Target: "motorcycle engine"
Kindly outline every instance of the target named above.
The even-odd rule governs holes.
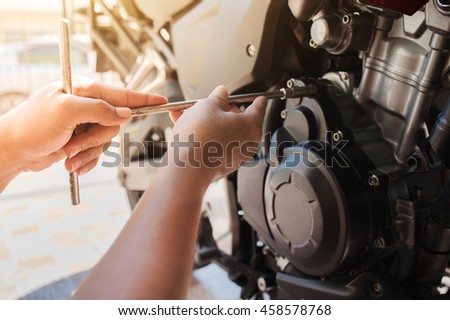
[[[414,11],[403,2],[384,7],[380,1],[365,1],[370,7],[349,0],[346,5],[334,5],[332,1],[309,1],[289,0],[289,8],[299,23],[309,22],[310,49],[317,52],[325,51],[332,57],[344,57],[351,52],[357,52],[362,62],[361,71],[333,70],[317,78],[300,78],[288,80],[290,86],[315,85],[318,89],[317,96],[272,103],[268,109],[264,140],[258,158],[238,171],[237,194],[243,217],[256,232],[265,249],[264,254],[273,256],[278,268],[276,277],[279,297],[296,298],[405,297],[407,289],[401,287],[414,265],[420,231],[444,182],[443,173],[418,169],[417,152],[429,133],[430,111],[448,95],[445,82],[449,65],[448,52],[450,48],[448,18],[435,0],[422,7],[428,1],[414,1]],[[333,290],[338,287],[345,288],[338,292]]]
[[[244,217],[258,232],[261,237],[274,251],[282,253],[299,271],[312,276],[324,276],[348,270],[350,261],[360,260],[370,252],[371,243],[379,235],[388,218],[375,212],[388,212],[388,200],[385,193],[379,192],[386,182],[386,178],[373,162],[355,142],[365,138],[382,154],[392,154],[392,147],[382,139],[381,132],[370,120],[352,97],[341,92],[327,79],[314,83],[319,89],[318,97],[288,100],[283,114],[285,118],[283,126],[267,137],[263,147],[261,158],[241,169],[238,175],[238,200],[244,212]],[[280,110],[280,104],[274,104],[269,108]],[[264,208],[256,207],[255,203],[262,203]],[[296,85],[304,85],[301,81],[296,81]]]

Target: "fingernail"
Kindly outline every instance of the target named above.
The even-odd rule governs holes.
[[[123,118],[127,118],[131,116],[131,110],[128,108],[116,108],[116,113],[118,117]]]
[[[76,160],[72,165],[71,172],[73,172],[80,168],[81,167],[83,163],[82,160]]]
[[[71,152],[69,158],[70,159],[72,158],[82,151],[82,150],[79,146],[78,148],[74,148]]]

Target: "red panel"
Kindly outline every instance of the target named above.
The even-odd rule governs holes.
[[[363,0],[362,2],[373,5],[379,7],[389,9],[403,14],[412,15],[425,5],[429,0]]]

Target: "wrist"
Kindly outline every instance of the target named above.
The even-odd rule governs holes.
[[[2,192],[13,179],[21,173],[21,166],[19,161],[14,161],[14,152],[15,148],[14,144],[10,138],[9,139],[10,135],[7,128],[5,124],[4,117],[0,117],[0,175],[0,192]]]
[[[167,168],[172,172],[176,173],[181,178],[187,178],[191,181],[195,181],[195,185],[201,190],[205,191],[212,182],[216,179],[216,175],[215,171],[205,166],[199,161],[194,160],[193,157],[180,157],[173,154],[170,149],[165,156],[167,159]]]

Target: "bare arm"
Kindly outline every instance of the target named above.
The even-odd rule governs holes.
[[[185,297],[191,274],[202,199],[207,187],[213,180],[221,177],[237,169],[243,162],[251,160],[260,137],[266,99],[260,98],[242,114],[237,108],[228,106],[226,89],[220,87],[208,98],[182,114],[178,113],[172,115],[174,119],[179,119],[174,128],[174,132],[182,142],[189,141],[189,136],[195,135],[195,141],[199,143],[197,147],[178,149],[173,145],[166,155],[168,165],[160,170],[156,179],[150,188],[145,193],[132,216],[108,252],[88,276],[73,297],[83,299],[177,299]],[[221,157],[215,157],[213,162],[205,160],[204,147],[213,140],[224,147],[231,144],[247,142],[246,146],[253,146],[253,150],[245,150],[237,148],[225,150]],[[179,167],[184,162],[186,167]]]

